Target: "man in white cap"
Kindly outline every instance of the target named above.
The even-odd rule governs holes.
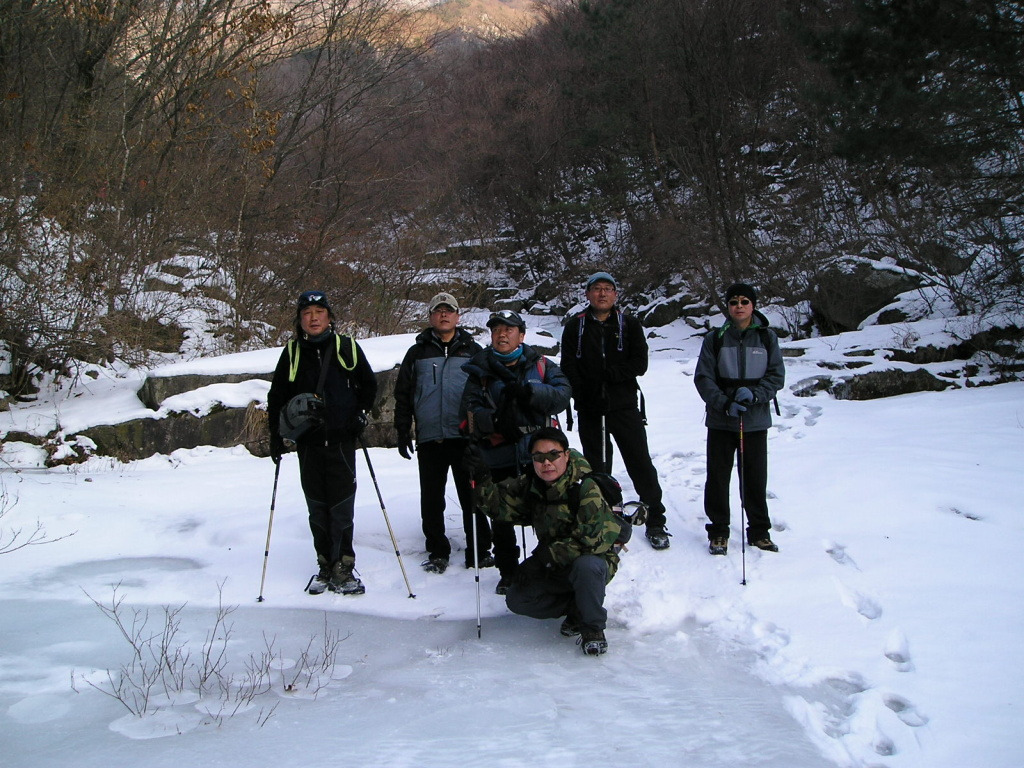
[[[480,567],[492,566],[494,562],[490,554],[491,538],[489,518],[478,512],[476,541],[473,540],[473,502],[469,479],[462,466],[462,460],[468,441],[460,432],[461,413],[460,405],[468,374],[461,366],[482,348],[465,329],[459,328],[460,310],[457,300],[451,293],[441,292],[428,302],[429,327],[417,335],[415,342],[403,359],[395,385],[395,410],[394,423],[398,436],[398,449],[402,458],[411,459],[412,452],[416,452],[419,473],[421,518],[427,557],[421,566],[428,572],[443,573],[449,565],[452,547],[445,530],[446,486],[448,475],[451,471],[462,512],[463,528],[466,536],[465,565],[470,568],[475,566],[475,552],[479,551]],[[414,422],[417,448],[413,443]]]
[[[662,550],[670,546],[659,478],[650,456],[644,420],[638,408],[637,395],[639,388],[637,381],[648,369],[648,347],[641,322],[617,306],[618,284],[608,272],[596,272],[586,281],[586,296],[590,307],[569,320],[564,327],[561,343],[562,369],[572,385],[574,405],[578,415],[578,430],[584,455],[595,471],[612,472],[612,437],[618,447],[627,472],[641,501],[649,508],[646,536],[653,549]]]

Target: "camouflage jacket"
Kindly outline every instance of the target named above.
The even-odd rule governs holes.
[[[567,567],[578,557],[585,554],[601,556],[608,562],[609,582],[617,570],[620,557],[611,551],[620,531],[620,526],[595,482],[589,479],[579,479],[592,469],[582,454],[572,449],[566,473],[549,487],[531,472],[496,483],[490,481],[476,485],[477,504],[494,520],[533,527],[538,540],[538,548],[546,547],[555,566]],[[580,482],[579,508],[575,512],[570,509],[569,488]]]

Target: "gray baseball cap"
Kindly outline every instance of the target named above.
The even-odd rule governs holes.
[[[428,311],[432,313],[441,305],[446,305],[452,308],[454,312],[459,313],[460,309],[457,301],[452,294],[445,292],[441,292],[431,298],[428,305]]]

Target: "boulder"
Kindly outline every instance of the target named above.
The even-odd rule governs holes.
[[[163,402],[170,397],[213,384],[238,383],[255,379],[268,381],[272,381],[272,372],[242,373],[212,375],[192,374],[157,376],[148,376],[138,391],[138,398],[151,410],[158,411]]]
[[[867,317],[890,304],[897,295],[918,287],[918,281],[913,277],[892,271],[876,269],[869,264],[857,263],[847,271],[835,268],[825,272],[819,276],[811,303],[811,310],[816,322],[824,335],[831,335],[856,330]]]
[[[137,460],[156,454],[168,454],[180,448],[192,448],[204,445],[223,447],[243,446],[256,456],[269,456],[269,436],[265,403],[252,402],[245,408],[216,407],[207,415],[197,416],[189,412],[173,412],[162,418],[137,419],[112,425],[97,425],[78,433],[96,443],[95,454],[112,456],[123,461]],[[398,372],[397,368],[377,373],[378,393],[374,406],[368,416],[368,424],[363,439],[368,447],[394,447],[398,441],[393,427],[394,409],[394,384]],[[255,378],[270,379],[270,374],[239,374],[212,376],[182,375],[149,378],[140,390],[140,395],[150,408],[158,409],[165,398],[214,383],[245,381]]]
[[[949,382],[940,380],[925,369],[910,371],[895,369],[881,370],[843,379],[832,386],[829,391],[837,400],[867,400],[925,391],[941,391],[953,385]]]

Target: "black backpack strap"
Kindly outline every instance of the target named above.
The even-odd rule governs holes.
[[[321,368],[315,393],[318,398],[322,398],[331,357],[330,354],[325,353],[321,364]]]

